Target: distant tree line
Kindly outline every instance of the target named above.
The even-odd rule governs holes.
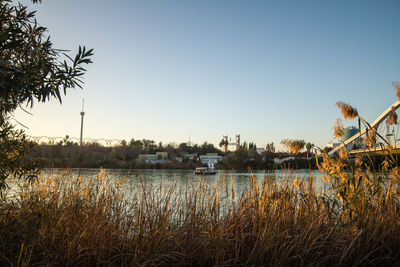
[[[275,149],[274,143],[267,144],[261,153],[258,152],[256,144],[251,142],[247,145],[245,141],[238,150],[231,152],[226,152],[224,155],[224,160],[217,166],[222,169],[239,170],[249,169],[258,170],[262,169],[266,170],[287,168],[288,167],[299,169],[317,168],[315,158],[308,157],[310,151],[300,152],[298,149],[296,154],[293,154],[292,151],[284,152],[276,152]],[[292,159],[280,164],[275,163],[274,159],[277,158],[279,159],[293,157]]]
[[[73,168],[134,168],[141,169],[146,168],[169,169],[193,169],[203,164],[198,160],[198,156],[210,153],[216,153],[223,156],[223,161],[218,163],[217,168],[229,170],[264,169],[270,169],[287,167],[289,165],[295,168],[304,168],[315,167],[315,160],[307,160],[307,151],[302,153],[297,152],[295,160],[278,165],[274,162],[274,158],[283,158],[293,156],[293,153],[285,152],[276,152],[274,143],[267,144],[263,152],[259,153],[256,144],[251,142],[241,144],[238,150],[234,151],[223,152],[212,144],[205,142],[200,145],[196,144],[192,145],[185,143],[176,144],[172,143],[168,144],[156,143],[155,141],[146,139],[138,140],[132,139],[128,142],[124,140],[118,145],[111,147],[107,147],[95,142],[89,143],[85,143],[81,146],[76,143],[69,140],[68,135],[63,140],[53,144],[42,143],[34,145],[30,156],[42,167],[49,168],[53,167],[60,168],[70,167]],[[139,154],[155,154],[158,152],[168,152],[168,159],[155,163],[150,163],[139,160]]]
[[[145,139],[139,140],[132,139],[128,142],[124,140],[118,145],[111,147],[104,146],[97,142],[85,143],[81,146],[76,143],[69,140],[68,136],[62,140],[55,144],[51,144],[43,143],[34,145],[31,153],[31,157],[38,162],[41,167],[61,167],[84,168],[97,168],[101,167],[108,168],[177,168],[190,169],[200,165],[196,157],[192,159],[184,156],[188,154],[204,155],[208,153],[217,153],[221,155],[223,153],[212,144],[205,142],[200,145],[196,144],[192,146],[182,143],[178,145],[174,144],[169,144],[163,145],[160,141],[158,144],[154,141]],[[168,152],[168,160],[158,164],[149,164],[138,161],[139,154],[154,154],[157,152]],[[177,161],[178,157],[182,161]]]

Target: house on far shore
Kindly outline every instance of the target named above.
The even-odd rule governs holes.
[[[151,164],[162,163],[166,161],[168,161],[168,152],[156,152],[156,154],[139,154],[137,161],[138,162],[143,162]]]
[[[182,159],[188,159],[193,160],[198,157],[198,154],[194,154],[184,153],[182,157],[184,158]]]
[[[262,154],[265,150],[265,148],[261,148],[263,147],[259,148],[256,148],[256,150],[258,154]]]
[[[221,161],[222,161],[223,157],[218,155],[217,153],[208,153],[205,155],[200,155],[199,158],[202,164],[204,165],[208,165],[209,163],[213,163],[214,165]]]
[[[166,160],[168,160],[168,152],[156,152],[157,159]]]

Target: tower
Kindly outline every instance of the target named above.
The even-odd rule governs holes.
[[[236,137],[236,150],[239,150],[240,148],[240,134],[237,134]]]
[[[222,138],[222,144],[221,142],[222,146],[222,150],[223,152],[227,152],[228,151],[228,147],[229,143],[228,140],[228,136],[223,135]]]
[[[83,142],[83,124],[85,112],[84,111],[84,98],[82,101],[82,111],[80,112],[81,118],[81,123],[80,138],[80,146],[82,146]]]

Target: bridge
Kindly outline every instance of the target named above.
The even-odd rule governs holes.
[[[400,100],[398,100],[384,111],[373,123],[369,124],[367,122],[367,126],[356,134],[349,138],[333,149],[327,154],[332,157],[342,149],[346,148],[349,152],[349,154],[354,156],[358,154],[384,153],[389,150],[393,153],[400,153],[400,145],[397,146],[395,137],[394,128],[390,133],[389,126],[386,127],[386,133],[387,134],[383,133],[385,127],[381,127],[382,123],[386,120],[391,113],[396,111],[400,106]],[[380,140],[383,142],[378,142],[372,147],[366,147],[366,145],[362,145],[365,147],[358,148],[354,148],[356,144],[362,144],[362,140],[368,132],[375,130],[377,134],[377,136],[381,137],[386,136],[386,139]],[[394,139],[393,145],[390,139],[391,135]]]
[[[390,151],[391,154],[399,154],[400,152],[400,145],[392,146],[391,147],[385,146],[381,145],[383,146],[376,146],[372,148],[368,148],[354,149],[350,150],[349,153],[350,156],[363,155],[377,154],[378,155],[384,155]]]

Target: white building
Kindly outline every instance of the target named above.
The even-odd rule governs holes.
[[[205,155],[200,155],[199,158],[202,163],[202,164],[207,165],[210,163],[216,164],[221,161],[222,161],[223,157],[218,155],[217,153],[208,153]]]

